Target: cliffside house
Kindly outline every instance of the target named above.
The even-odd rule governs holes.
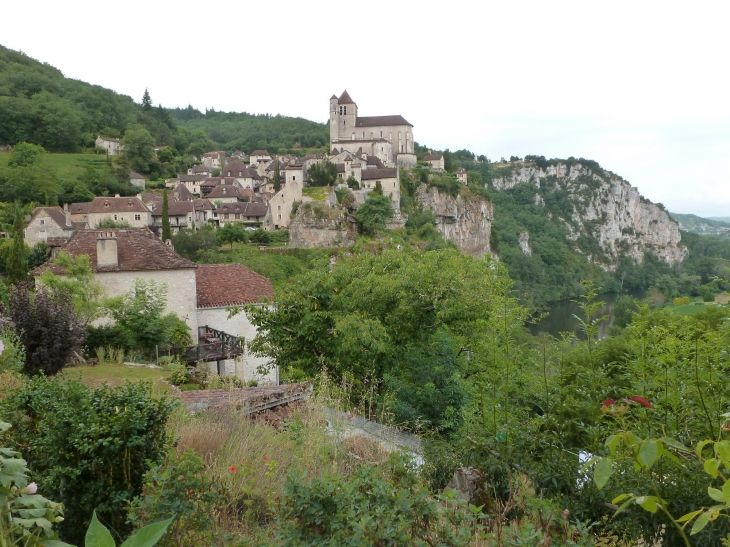
[[[227,306],[253,304],[274,298],[274,290],[268,280],[240,265],[198,265],[178,255],[170,245],[166,245],[147,228],[95,230],[78,231],[62,248],[74,256],[88,255],[96,278],[107,296],[118,296],[133,290],[136,279],[167,284],[167,299],[165,313],[174,313],[188,324],[193,340],[198,341],[198,348],[189,348],[185,355],[203,355],[211,368],[222,374],[234,374],[246,381],[257,380],[262,384],[278,382],[278,370],[264,360],[242,350],[232,354],[220,351],[222,337],[228,340],[243,336],[249,339],[256,335],[256,330],[243,312],[228,320]],[[63,275],[64,271],[51,260],[32,272],[37,276],[48,267],[56,274]],[[262,365],[269,365],[269,372],[261,375],[257,369]]]
[[[239,264],[216,264],[212,265],[198,265],[196,272],[196,280],[198,323],[250,341],[257,334],[257,328],[252,325],[246,314],[242,312],[228,319],[228,307],[250,304],[266,305],[265,302],[273,300],[274,290],[269,280]],[[256,356],[245,346],[243,354],[240,359],[219,364],[224,368],[218,373],[235,374],[247,381],[256,380],[261,384],[278,384],[278,369],[266,358]]]
[[[429,164],[431,169],[439,171],[443,171],[445,168],[444,158],[442,154],[440,154],[431,152],[423,157],[423,161]]]
[[[414,147],[413,126],[400,115],[363,117],[358,115],[358,106],[345,90],[339,98],[334,95],[330,98],[329,105],[330,131],[330,149],[336,148],[339,152],[346,150],[356,154],[358,150],[365,154],[377,156],[387,166],[396,166],[413,167],[417,162]]]
[[[108,155],[112,156],[120,154],[123,148],[120,143],[119,139],[98,136],[95,141],[95,145],[97,148],[101,148],[105,150]]]
[[[217,169],[221,168],[225,165],[226,159],[226,151],[215,151],[203,154],[201,160],[203,165],[211,169]]]
[[[60,206],[48,207],[36,207],[30,216],[27,220],[24,230],[24,241],[30,248],[42,241],[47,243],[50,238],[58,238],[69,239],[77,230],[86,228],[86,223],[82,221],[74,222],[67,204],[62,210]]]
[[[150,209],[144,204],[140,198],[136,196],[128,197],[119,197],[118,195],[114,197],[97,197],[89,204],[85,215],[88,226],[93,229],[99,226],[103,221],[108,220],[121,223],[127,223],[131,228],[152,226],[152,214]]]
[[[458,181],[467,184],[467,172],[465,168],[461,167],[459,167],[456,171],[456,176]]]

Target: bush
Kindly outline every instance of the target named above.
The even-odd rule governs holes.
[[[189,378],[189,374],[186,367],[181,364],[176,363],[169,365],[168,370],[170,370],[171,374],[169,378],[170,383],[177,386],[180,386],[188,382]]]
[[[150,383],[143,383],[114,387],[92,388],[75,379],[59,380],[36,376],[0,404],[0,410],[15,426],[12,442],[20,447],[24,457],[39,477],[39,486],[53,497],[62,501],[67,509],[65,521],[60,524],[60,533],[66,540],[80,545],[95,508],[116,532],[123,535],[129,530],[125,517],[127,503],[142,492],[143,474],[163,456],[168,440],[165,428],[169,416],[176,403],[164,396],[158,399],[152,397]]]
[[[71,295],[64,291],[54,295],[42,287],[33,294],[26,283],[19,283],[12,291],[10,297],[11,315],[26,353],[25,358],[24,372],[30,376],[41,373],[48,375],[54,375],[62,369],[80,349],[87,336],[87,332],[84,322],[75,312]]]
[[[404,456],[391,458],[388,474],[382,477],[373,466],[361,466],[350,476],[327,476],[304,483],[301,476],[290,476],[285,486],[285,497],[279,517],[281,531],[277,539],[278,545],[305,546],[336,545],[350,546],[391,545],[411,546],[434,545],[467,546],[473,537],[475,518],[466,508],[463,501],[452,500],[445,506],[439,504],[420,483],[415,472]]]
[[[145,474],[142,494],[134,499],[130,505],[128,520],[138,528],[147,524],[168,518],[175,519],[167,535],[158,543],[162,546],[211,545],[206,539],[206,534],[214,524],[213,514],[226,504],[227,498],[223,495],[221,487],[214,481],[208,478],[204,462],[191,448],[179,455],[174,453],[168,455],[165,462],[153,467]]]
[[[673,299],[673,305],[676,306],[680,306],[689,304],[690,300],[689,296],[684,296],[682,297],[677,297]]]

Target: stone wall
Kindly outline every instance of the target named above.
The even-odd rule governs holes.
[[[335,209],[330,209],[326,204],[301,204],[289,227],[290,239],[289,247],[339,247],[354,245],[355,234],[349,229],[345,213]]]
[[[493,208],[491,203],[480,197],[465,199],[460,195],[454,198],[447,194],[440,194],[437,188],[422,184],[416,191],[416,201],[426,210],[430,210],[436,218],[436,227],[444,238],[452,241],[466,254],[477,256],[483,256],[490,252],[489,244],[493,217]]]

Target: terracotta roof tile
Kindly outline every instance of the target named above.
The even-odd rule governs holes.
[[[383,168],[381,169],[366,169],[362,171],[361,180],[370,180],[390,178],[397,178],[397,168]]]
[[[88,213],[125,212],[150,212],[140,198],[134,196],[132,197],[100,197],[94,198],[89,207]]]
[[[260,302],[264,299],[269,300],[273,299],[274,290],[269,280],[240,264],[204,264],[198,266],[196,272],[197,308],[220,307]]]
[[[196,268],[197,264],[180,256],[169,246],[164,243],[147,228],[132,228],[128,229],[116,229],[79,231],[71,237],[63,248],[73,256],[89,255],[92,269],[96,272],[123,271],[175,270],[180,269]],[[118,267],[97,267],[97,235],[111,233],[117,237]],[[55,266],[49,261],[34,270],[34,276],[49,267],[55,273],[62,273],[62,268]]]

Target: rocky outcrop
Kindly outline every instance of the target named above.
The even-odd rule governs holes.
[[[489,245],[493,215],[493,209],[492,204],[481,197],[464,198],[460,195],[455,198],[447,194],[440,193],[437,188],[422,184],[416,191],[416,200],[424,210],[430,210],[436,218],[436,227],[445,239],[453,241],[464,253],[476,256],[483,256],[491,251]]]
[[[289,246],[294,247],[341,247],[353,245],[355,240],[354,233],[348,224],[346,214],[340,210],[332,209],[324,204],[313,204],[305,203],[300,206],[289,227],[290,239]]]
[[[524,231],[519,234],[518,242],[523,253],[528,256],[532,256],[532,252],[529,243],[529,233],[526,231]]]
[[[637,262],[642,262],[645,251],[650,251],[661,260],[670,264],[681,261],[687,256],[687,250],[680,245],[681,236],[678,225],[662,207],[643,198],[635,187],[616,175],[607,171],[596,172],[578,163],[569,166],[561,163],[542,169],[533,165],[516,166],[510,176],[492,179],[492,184],[496,190],[508,190],[523,182],[534,185],[541,192],[535,195],[535,205],[546,206],[545,197],[550,191],[565,190],[570,199],[574,213],[568,218],[560,217],[571,240],[576,241],[582,236],[595,238],[601,252],[586,257],[609,271],[615,269],[621,256],[628,256]],[[548,211],[549,215],[555,219],[555,213]]]

